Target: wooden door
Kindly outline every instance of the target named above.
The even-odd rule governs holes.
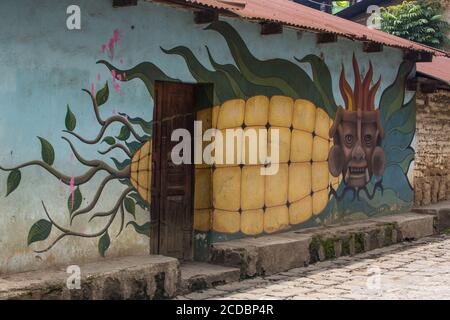
[[[166,82],[156,82],[155,87],[155,99],[152,153],[152,181],[151,218],[152,222],[151,239],[151,253],[170,256],[185,260],[191,260],[193,255],[193,201],[194,179],[194,169],[192,158],[189,164],[176,165],[172,162],[171,155],[172,148],[180,142],[171,140],[171,135],[174,129],[187,129],[193,138],[193,127],[195,118],[194,107],[194,85]],[[191,144],[191,156],[193,147]]]

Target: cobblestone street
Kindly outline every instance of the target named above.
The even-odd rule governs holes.
[[[275,299],[450,299],[450,236],[436,236],[422,239],[418,241],[401,243],[350,257],[342,257],[332,261],[327,261],[311,265],[306,268],[298,268],[267,277],[259,277],[221,286],[201,292],[195,292],[176,299],[254,299],[258,300]]]

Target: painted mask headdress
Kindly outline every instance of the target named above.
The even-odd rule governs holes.
[[[378,176],[382,176],[384,171],[385,159],[384,152],[381,146],[381,140],[383,139],[384,133],[380,120],[380,110],[375,108],[374,102],[376,93],[379,88],[381,81],[381,77],[372,87],[373,69],[371,62],[368,71],[363,80],[361,77],[358,64],[353,54],[353,67],[355,80],[353,90],[345,77],[345,70],[343,65],[340,80],[340,90],[345,103],[345,109],[341,107],[337,110],[335,120],[330,130],[329,135],[333,139],[334,145],[330,150],[328,160],[330,173],[334,176],[343,175],[346,186],[362,188],[371,180],[372,175]]]

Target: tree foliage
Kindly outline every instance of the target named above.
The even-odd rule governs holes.
[[[450,42],[446,34],[450,30],[450,26],[443,18],[444,6],[440,1],[432,0],[423,0],[421,1],[405,1],[399,5],[382,8],[381,16],[382,20],[382,30],[391,34],[430,46],[437,48],[441,48]]]
[[[350,6],[350,1],[332,1],[332,13],[335,14]]]

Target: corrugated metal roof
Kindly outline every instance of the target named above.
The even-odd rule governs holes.
[[[445,52],[388,34],[378,30],[371,29],[365,26],[322,12],[296,3],[288,0],[178,0],[177,3],[182,3],[199,5],[217,9],[225,10],[246,19],[274,22],[302,29],[308,29],[320,32],[327,32],[354,39],[364,41],[370,41],[392,47],[409,49],[415,51],[427,52],[442,56],[448,55]]]
[[[433,62],[429,63],[416,63],[418,73],[419,72],[425,74],[431,77],[445,82],[450,84],[450,58],[442,57],[434,57]]]

